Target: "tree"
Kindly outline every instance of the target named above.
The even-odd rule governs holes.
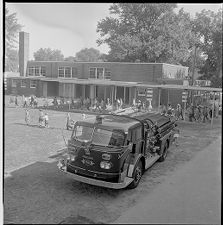
[[[77,61],[75,57],[74,56],[70,56],[65,58],[64,57],[64,61],[74,62]]]
[[[5,71],[9,71],[18,72],[19,59],[18,52],[17,50],[13,49],[8,49],[6,56],[5,69]]]
[[[18,24],[18,21],[16,17],[16,13],[9,14],[9,11],[6,7],[5,12],[5,66],[4,71],[17,71],[18,65],[18,51],[17,53],[18,45],[17,47],[18,39],[18,34],[20,30],[21,32],[22,25]]]
[[[84,49],[83,49],[76,53],[76,60],[78,61],[95,62],[102,61],[101,56],[101,54],[99,50],[92,48],[86,48]]]
[[[204,79],[211,80],[213,87],[222,87],[222,9],[218,9],[220,10],[216,13],[209,10],[202,10],[201,13],[197,13],[194,21],[193,28],[193,32],[199,37],[200,41],[200,47],[202,51],[205,58],[205,62],[199,67],[202,74],[204,74],[199,79]]]
[[[50,48],[41,48],[36,52],[34,54],[34,60],[37,61],[64,61],[64,57],[60,50],[53,50]]]
[[[189,49],[191,45],[190,43],[192,39],[192,33],[190,28],[191,22],[189,14],[180,9],[178,15],[173,11],[177,4],[164,3],[158,4],[116,3],[109,8],[111,14],[115,15],[115,17],[107,17],[99,22],[97,26],[97,30],[100,34],[100,37],[97,41],[98,45],[105,43],[107,43],[111,49],[108,58],[112,61],[126,61],[135,62],[136,60],[142,62],[158,62],[179,63],[179,61],[186,61],[190,55]]]

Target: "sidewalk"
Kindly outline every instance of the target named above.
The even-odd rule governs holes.
[[[149,195],[145,196],[144,200],[130,209],[117,219],[113,224],[130,223],[144,223],[148,224],[163,223],[168,224],[178,223],[209,224],[220,224],[221,208],[221,136],[218,139],[201,152],[198,155],[168,178]]]

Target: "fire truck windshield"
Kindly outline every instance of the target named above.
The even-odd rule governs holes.
[[[79,125],[81,126],[76,126],[73,133],[73,138],[78,139],[76,140],[87,142],[91,140],[92,139],[92,135],[93,129],[94,128],[85,126]]]
[[[92,144],[107,146],[117,146],[117,147],[125,145],[124,144],[125,136],[124,132],[112,131],[99,128],[96,128],[94,131],[92,140]]]
[[[95,129],[91,127],[80,125],[81,126],[76,126],[73,133],[73,138],[83,142],[87,142],[91,141],[92,144],[104,146],[115,146],[119,147],[124,145],[125,137],[125,136],[124,132],[114,130],[112,131],[104,129],[99,128],[95,128]]]

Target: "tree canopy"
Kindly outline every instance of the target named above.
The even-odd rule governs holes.
[[[61,51],[56,49],[54,50],[50,49],[52,48],[40,48],[39,50],[34,53],[34,57],[35,61],[62,61],[64,60],[64,56],[61,52]]]
[[[101,54],[99,50],[92,48],[85,48],[76,53],[75,57],[76,59],[76,61],[80,61],[93,62],[101,61]]]
[[[7,71],[17,71],[18,67],[18,45],[17,47],[18,39],[18,34],[20,30],[21,32],[22,24],[21,26],[18,22],[18,20],[16,17],[16,13],[14,13],[10,14],[8,9],[6,7],[5,12],[5,66],[4,70]]]
[[[199,71],[205,75],[201,78],[212,80],[213,85],[219,82],[220,77],[222,64],[222,9],[218,13],[203,10],[201,13],[197,13],[195,18],[191,18],[190,14],[181,9],[177,12],[173,11],[178,5],[167,3],[156,4],[146,3],[115,3],[109,8],[111,16],[105,18],[98,22],[97,27],[97,32],[101,35],[97,41],[98,45],[105,43],[111,48],[107,57],[107,61],[148,62],[156,62],[187,65],[191,71],[193,66],[195,57],[196,67],[201,69]],[[196,48],[196,57],[195,54],[195,46]]]
[[[190,48],[193,37],[190,28],[190,23],[191,23],[189,14],[181,10],[178,14],[174,13],[174,9],[177,7],[176,4],[164,3],[160,4],[138,3],[115,3],[110,8],[110,12],[116,16],[114,17],[107,17],[99,22],[97,26],[97,30],[100,34],[100,38],[96,41],[100,45],[104,43],[108,44],[110,48],[109,57],[111,61],[128,61],[132,62],[136,61],[145,62],[162,62],[177,63],[181,60],[186,61],[189,56],[188,48]]]
[[[212,86],[218,87],[222,87],[222,8],[216,13],[209,10],[202,10],[201,13],[197,13],[194,22],[193,30],[199,38],[200,42],[199,41],[199,46],[205,58],[205,60],[203,64],[199,66],[201,74],[204,74],[199,78],[204,79],[208,79],[212,81]]]

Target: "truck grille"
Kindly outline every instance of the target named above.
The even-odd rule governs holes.
[[[102,180],[104,181],[117,183],[119,179],[119,174],[109,173],[99,173],[94,171],[90,171],[83,169],[82,168],[73,166],[69,164],[67,164],[67,172],[68,172],[83,176],[96,179],[98,180]]]

